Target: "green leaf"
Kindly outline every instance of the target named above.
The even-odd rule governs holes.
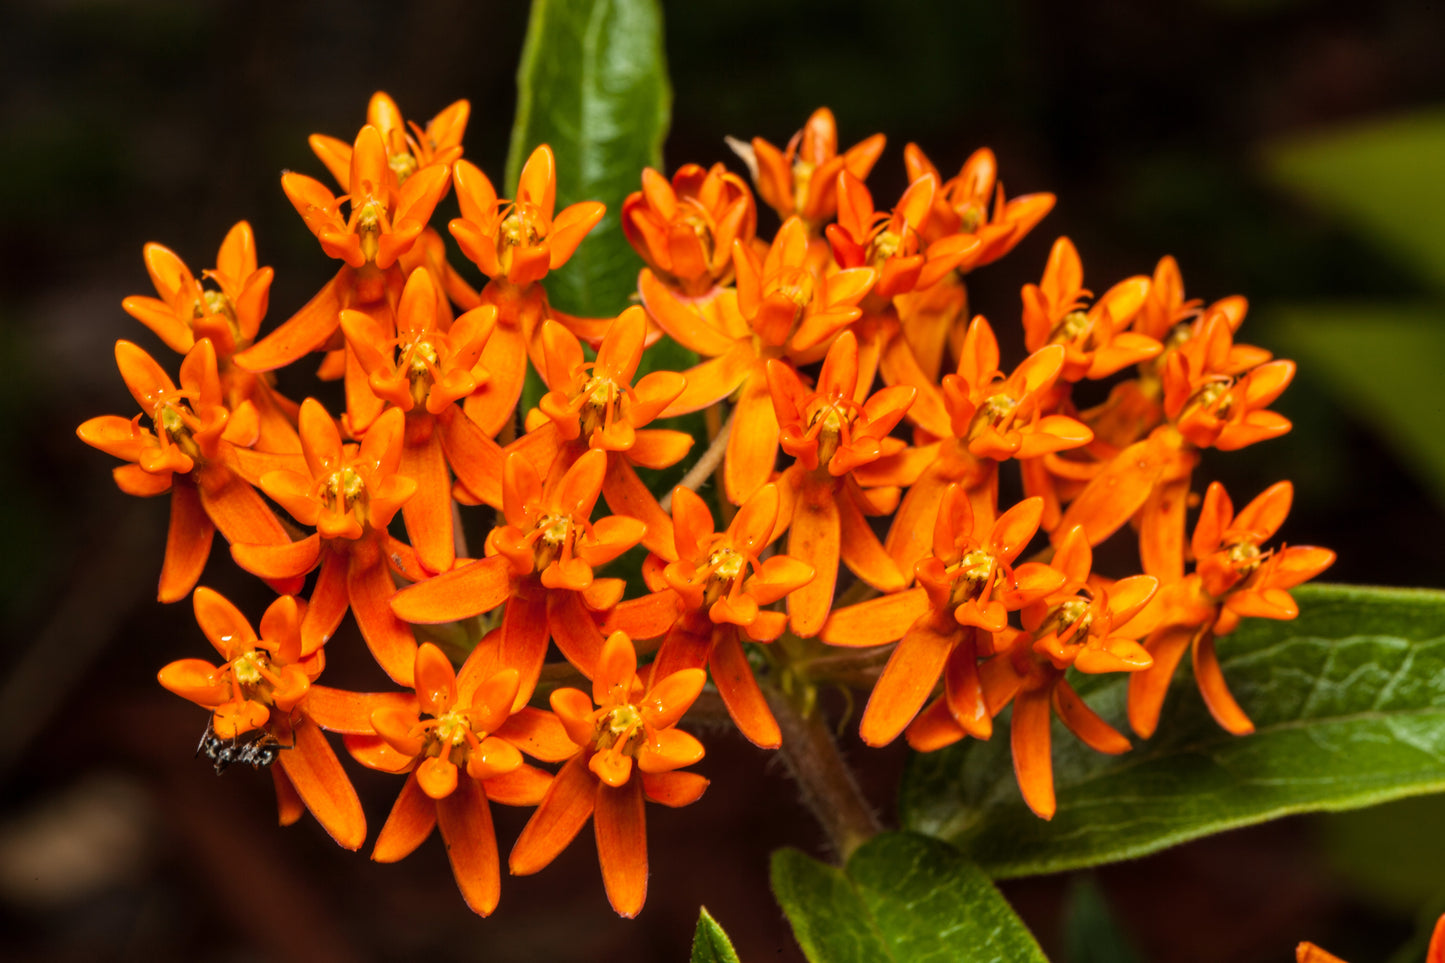
[[[1445,366],[1445,306],[1329,303],[1325,305],[1285,305],[1270,309],[1271,331],[1284,353],[1299,360],[1309,375],[1329,382],[1348,409],[1367,418],[1439,499],[1445,500],[1445,407],[1440,401],[1437,378]]]
[[[1272,146],[1266,153],[1266,167],[1282,186],[1295,190],[1326,209],[1333,210],[1417,268],[1425,279],[1445,291],[1445,234],[1438,229],[1445,220],[1445,179],[1439,175],[1445,167],[1445,112],[1434,110],[1419,112],[1385,122],[1378,122],[1286,140]]]
[[[661,146],[669,123],[671,94],[665,66],[661,12],[658,0],[534,0],[518,75],[519,99],[507,166],[507,181],[512,194],[524,162],[536,146],[548,142],[556,155],[558,208],[585,199],[606,203],[608,213],[563,268],[550,274],[545,282],[552,305],[565,312],[596,317],[611,317],[626,307],[635,288],[640,263],[620,229],[620,208],[627,194],[638,189],[643,166],[661,166]]]
[[[1133,858],[1200,836],[1300,812],[1349,809],[1445,789],[1445,592],[1308,585],[1295,591],[1302,614],[1294,623],[1250,620],[1218,643],[1224,676],[1258,731],[1243,738],[1225,733],[1209,717],[1186,666],[1180,669],[1155,738],[1118,757],[1094,753],[1055,722],[1053,759],[1060,808],[1051,823],[1036,818],[1024,805],[1014,781],[1006,725],[987,743],[966,743],[913,759],[905,776],[900,803],[904,826],[952,841],[996,878],[1052,872]],[[1127,678],[1098,676],[1078,679],[1078,689],[1101,715],[1123,726]]]
[[[723,929],[703,906],[700,912],[692,946],[691,963],[739,963],[739,959],[731,943]]]
[[[828,866],[792,849],[775,852],[772,862],[772,887],[807,958],[814,963],[912,963],[951,961],[962,963],[1027,963],[1046,959],[1028,931],[985,875],[950,845],[911,834],[902,833],[877,836],[856,851],[844,870]]]

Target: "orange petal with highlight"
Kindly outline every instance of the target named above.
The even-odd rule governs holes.
[[[380,863],[396,862],[413,852],[431,833],[437,822],[437,804],[421,790],[415,773],[410,773],[374,845],[371,858]]]
[[[568,761],[557,774],[543,799],[515,843],[508,862],[510,872],[515,875],[528,875],[538,872],[552,862],[576,836],[592,815],[596,805],[598,781],[589,769],[585,757],[579,756]]]
[[[634,918],[641,910],[646,898],[648,868],[643,788],[640,781],[635,780],[620,788],[598,787],[594,824],[599,860],[609,901],[619,916]]]
[[[496,908],[500,895],[499,859],[494,829],[487,799],[473,779],[461,779],[456,791],[436,803],[437,825],[445,842],[448,856],[459,889],[468,907],[481,916],[487,916]]]
[[[342,848],[354,851],[364,842],[366,831],[365,817],[358,797],[334,752],[319,728],[308,717],[302,716],[294,731],[294,748],[279,754],[279,762],[306,806],[322,826]]]

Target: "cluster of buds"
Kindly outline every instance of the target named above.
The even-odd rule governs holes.
[[[542,871],[592,819],[607,897],[620,915],[635,916],[647,895],[646,800],[677,808],[700,798],[708,780],[687,770],[705,750],[679,723],[696,703],[710,703],[758,747],[779,748],[778,698],[809,712],[818,683],[872,683],[859,732],[870,746],[904,737],[918,752],[992,735],[994,718],[1006,705],[1022,797],[1044,819],[1055,811],[1050,749],[1051,715],[1103,753],[1131,747],[1070,688],[1069,673],[1131,673],[1129,722],[1141,738],[1153,734],[1175,665],[1189,647],[1204,699],[1225,729],[1246,733],[1250,723],[1226,689],[1214,647],[1244,617],[1293,618],[1290,589],[1332,563],[1326,549],[1265,547],[1288,514],[1291,486],[1282,481],[1237,513],[1220,485],[1208,486],[1190,539],[1185,533],[1200,451],[1240,449],[1290,430],[1270,409],[1295,368],[1233,338],[1245,317],[1244,300],[1187,301],[1172,258],[1093,297],[1072,242],[1059,238],[1038,282],[1021,292],[1027,356],[1006,372],[990,322],[966,313],[969,275],[1011,251],[1054,206],[1052,194],[1005,198],[992,152],[979,149],[949,180],[912,144],[904,152],[910,183],[893,208],[878,210],[865,182],[884,146],[881,134],[840,153],[832,114],[819,109],[783,151],[761,139],[733,143],[753,177],[686,164],[669,179],[650,168],[622,207],[622,230],[642,260],[637,303],[613,318],[574,318],[551,308],[545,284],[604,215],[600,202],[557,209],[553,154],[537,147],[509,201],[460,153],[469,107],[460,101],[420,127],[379,92],[355,141],[310,140],[342,193],[298,173],[284,174],[282,188],[339,270],[295,315],[258,340],[273,271],[259,267],[251,228],[238,223],[201,279],[160,244],[144,249],[158,297],[129,297],[123,307],[183,356],[177,385],[141,347],[120,341],[116,360],[141,414],[93,418],[78,429],[82,440],[124,460],[114,478],[127,494],[172,496],[159,599],[193,598],[198,623],[225,661],[180,660],[160,670],[161,685],[209,710],[215,740],[265,740],[284,824],[308,810],[344,848],[364,843],[366,818],[326,731],[360,764],[406,778],[371,854],[382,862],[406,857],[438,826],[466,904],[484,916],[498,905],[501,863],[489,805],[535,808],[506,861],[512,874]],[[198,585],[216,529],[237,563],[279,593],[255,630],[230,601]],[[395,691],[358,693],[321,685],[326,648],[348,613]],[[279,395],[271,372],[319,352],[321,379],[344,380],[344,411]],[[689,458],[695,436],[654,422],[706,410],[709,445],[672,493],[653,492],[637,469],[665,469]],[[1114,579],[1093,570],[1093,548],[1129,524],[1137,531],[1142,573]],[[447,225],[461,252],[487,279],[479,291],[452,265],[432,213],[453,186],[462,214]],[[668,337],[700,358],[686,371],[645,370],[646,346]],[[459,521],[467,510],[495,519],[480,557],[470,557]],[[1026,497],[999,505],[1001,464],[1016,463]],[[529,368],[547,389],[534,409],[518,410]],[[758,235],[758,196],[782,221],[771,241]],[[1103,378],[1113,387],[1086,407],[1087,391]]]

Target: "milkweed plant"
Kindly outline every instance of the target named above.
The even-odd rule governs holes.
[[[988,879],[1093,865],[1289,812],[1364,804],[1445,786],[1445,726],[1409,733],[1407,715],[1444,706],[1445,649],[1411,627],[1441,614],[1410,592],[1298,587],[1332,565],[1330,549],[1284,541],[1292,482],[1230,493],[1200,466],[1204,451],[1261,459],[1292,424],[1275,406],[1297,366],[1250,342],[1245,297],[1191,297],[1173,257],[1129,278],[1098,276],[1068,237],[1057,237],[1008,317],[972,313],[969,294],[1024,239],[1047,228],[1053,193],[1006,193],[1007,170],[987,147],[953,158],[903,146],[904,191],[880,197],[867,182],[890,158],[883,132],[850,143],[823,106],[784,144],[730,138],[734,164],[661,166],[658,150],[669,104],[655,17],[609,41],[637,71],[608,88],[636,123],[605,143],[579,141],[566,85],[607,83],[555,70],[573,40],[538,3],[524,56],[513,174],[503,189],[464,155],[469,103],[460,99],[422,123],[376,92],[358,130],[311,136],[312,173],[286,172],[280,187],[336,272],[309,301],[268,319],[273,271],[247,222],[232,226],[203,271],[158,242],[142,251],[155,293],[123,300],[150,343],[118,341],[115,361],[138,409],[85,421],[80,440],[122,461],[113,477],[126,494],[170,499],[158,600],[192,604],[199,630],[158,673],[160,685],[208,712],[201,748],[218,769],[247,763],[273,778],[282,825],[313,817],[342,848],[400,861],[439,830],[462,900],[479,916],[505,911],[503,875],[543,873],[590,821],[607,901],[625,918],[645,911],[648,804],[684,808],[705,794],[704,741],[740,738],[780,754],[831,841],[836,868],[789,850],[774,858],[773,887],[808,958],[1040,960],[1043,954]],[[913,755],[899,800],[904,833],[886,831],[862,796],[834,737],[846,724],[870,747],[905,741]],[[357,693],[328,685],[325,657],[348,613],[390,688]],[[238,566],[275,590],[266,610],[248,613],[202,583],[216,531]],[[340,386],[341,406],[281,394],[274,373],[297,364]],[[391,812],[366,814],[347,774],[353,764],[396,776]],[[719,924],[702,915],[693,959],[735,959]],[[496,838],[493,805],[531,811],[517,839]],[[610,197],[595,170],[619,171],[633,191]],[[586,313],[553,304],[561,278]],[[847,691],[845,717],[820,692]],[[915,950],[886,949],[905,927]],[[1300,960],[1337,959],[1305,943]]]

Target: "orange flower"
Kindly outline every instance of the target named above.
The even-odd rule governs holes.
[[[337,427],[320,403],[310,398],[302,404],[299,423],[307,473],[282,469],[267,473],[259,480],[263,490],[301,523],[316,527],[316,533],[297,542],[270,545],[234,544],[231,553],[240,567],[261,577],[299,579],[319,565],[320,570],[301,629],[304,654],[315,652],[333,634],[349,606],[377,663],[397,682],[410,685],[416,643],[409,628],[392,614],[386,603],[395,590],[389,566],[393,558],[414,557],[408,548],[387,535],[387,526],[416,488],[414,480],[396,475],[401,460],[403,415],[390,410],[374,424],[359,446],[343,446]],[[415,563],[402,574],[419,578]]]
[[[232,227],[221,244],[215,269],[204,272],[203,277],[213,282],[215,288],[205,288],[172,250],[154,242],[144,246],[144,261],[159,298],[132,296],[122,301],[122,307],[161,338],[173,350],[183,354],[189,351],[200,338],[210,338],[219,359],[228,359],[238,347],[246,347],[254,338],[267,308],[270,286],[275,272],[269,267],[258,269],[254,238],[249,224],[243,220]]]
[[[556,190],[555,159],[549,145],[537,146],[522,169],[515,201],[500,201],[488,177],[466,160],[456,164],[455,179],[462,216],[448,225],[465,254],[490,278],[503,279],[517,287],[525,287],[542,279],[548,271],[562,267],[605,212],[605,205],[594,201],[579,202],[554,215]]]
[[[221,244],[215,268],[202,274],[214,286],[204,287],[175,253],[160,244],[150,243],[144,247],[144,259],[159,298],[132,296],[121,302],[124,309],[158,335],[172,349],[183,354],[190,351],[198,339],[208,338],[215,351],[225,404],[233,410],[248,400],[255,408],[261,429],[256,444],[262,451],[299,452],[300,446],[293,424],[296,405],[276,393],[270,379],[241,369],[231,363],[232,356],[252,343],[267,309],[273,270],[268,267],[258,269],[254,238],[250,225],[243,220],[232,227]]]
[[[279,800],[298,796],[339,845],[355,851],[365,839],[365,820],[358,797],[328,742],[307,712],[306,700],[311,682],[320,674],[324,662],[321,652],[302,657],[300,627],[306,606],[290,595],[275,600],[262,617],[260,638],[237,608],[218,593],[201,586],[194,595],[195,614],[200,627],[225,662],[218,667],[197,658],[168,663],[157,675],[161,686],[213,712],[211,727],[218,738],[229,739],[261,729],[283,749],[277,757],[281,769],[273,769]]]
[[[836,185],[839,172],[846,170],[861,180],[866,178],[882,152],[886,142],[883,134],[875,134],[839,155],[835,117],[827,107],[815,111],[801,130],[792,137],[783,152],[761,138],[754,138],[749,146],[734,141],[732,145],[750,169],[759,196],[784,219],[799,216],[812,234],[817,235],[825,222],[833,217],[836,207]]]
[[[1292,499],[1292,484],[1281,481],[1260,494],[1236,516],[1224,486],[1214,481],[1207,490],[1190,544],[1196,561],[1196,574],[1161,593],[1157,623],[1144,644],[1154,659],[1154,667],[1130,680],[1129,717],[1135,732],[1147,739],[1155,731],[1169,683],[1186,648],[1192,650],[1195,676],[1209,710],[1223,728],[1238,735],[1253,732],[1253,725],[1228,691],[1215,651],[1215,637],[1233,632],[1242,616],[1288,620],[1297,617],[1298,609],[1288,590],[1320,574],[1335,561],[1333,551],[1306,545],[1264,551],[1260,545],[1272,538],[1287,517]]]
[[[966,234],[946,234],[927,243],[922,239],[938,187],[938,179],[930,174],[912,181],[892,212],[875,212],[872,196],[862,181],[845,170],[838,175],[838,222],[827,226],[826,234],[840,268],[872,267],[879,275],[869,299],[884,302],[917,289],[931,287],[961,263],[980,244],[976,237]]]
[[[750,245],[756,231],[756,211],[752,192],[742,180],[718,163],[706,170],[695,164],[686,164],[676,171],[670,184],[662,174],[648,167],[642,172],[642,190],[629,195],[623,204],[621,223],[628,240],[647,265],[683,296],[699,297],[730,280],[733,273],[732,249],[734,239]]]
[[[1128,329],[1148,294],[1150,279],[1142,275],[1129,278],[1113,286],[1085,310],[1084,303],[1091,293],[1082,287],[1082,266],[1076,250],[1068,237],[1060,237],[1054,244],[1040,285],[1025,285],[1022,292],[1025,339],[1028,350],[1034,351],[1052,342],[1066,347],[1066,361],[1061,378],[1066,382],[1103,378],[1159,354],[1163,347],[1152,338]]]
[[[705,749],[693,736],[674,727],[699,694],[707,677],[701,669],[685,669],[645,684],[638,674],[634,646],[625,634],[617,631],[607,639],[596,668],[591,698],[579,689],[554,690],[550,702],[578,753],[562,767],[508,857],[511,873],[528,876],[546,867],[573,839],[592,816],[600,865],[609,901],[619,916],[635,917],[645,902],[648,875],[644,799],[675,807],[697,801],[708,783],[702,776],[675,771],[701,760]]]
[[[788,554],[813,567],[816,579],[787,596],[792,630],[803,638],[818,634],[831,606],[840,560],[867,583],[884,592],[904,589],[908,580],[884,550],[864,516],[890,513],[897,505],[899,486],[913,479],[889,462],[906,447],[904,441],[889,436],[915,397],[915,388],[901,386],[881,389],[861,405],[852,400],[860,393],[857,340],[847,331],[836,340],[823,362],[816,390],[808,391],[790,365],[770,359],[767,370],[773,403],[781,430],[780,446],[797,460],[778,479],[784,507],[776,532],[788,529]]]
[[[559,474],[590,448],[607,452],[607,466],[601,494],[615,512],[642,520],[648,527],[642,543],[653,552],[672,558],[672,523],[634,469],[635,464],[654,469],[668,468],[684,458],[694,443],[692,436],[676,430],[645,428],[684,390],[684,377],[676,372],[658,371],[647,374],[633,387],[632,382],[640,363],[647,331],[646,313],[633,306],[610,323],[592,363],[586,361],[578,338],[557,322],[545,321],[542,332],[545,357],[544,377],[550,389],[539,401],[538,408],[547,419],[508,450],[524,450],[535,465],[551,464],[551,474]]]
[[[399,700],[378,695],[335,693],[350,702],[351,716],[366,712],[369,731],[348,724],[347,747],[364,766],[409,775],[375,844],[371,858],[388,864],[408,856],[439,826],[459,890],[472,911],[486,917],[496,908],[500,893],[499,857],[488,800],[516,806],[535,806],[542,800],[552,776],[523,762],[522,751],[547,761],[560,761],[576,752],[556,718],[532,709],[512,713],[519,680],[514,668],[489,673],[488,646],[484,641],[458,674],[435,644],[423,643],[415,656],[415,693]]]
[[[925,238],[931,241],[952,234],[960,233],[977,236],[979,243],[956,267],[962,273],[999,259],[1015,247],[1054,207],[1055,197],[1052,193],[1028,194],[1006,202],[1002,186],[997,180],[997,161],[991,149],[981,147],[969,157],[955,177],[944,182],[937,169],[917,145],[909,143],[903,152],[910,184],[930,175],[943,184],[933,199],[932,212],[924,229]],[[991,201],[993,205],[992,215],[988,210]]]
[[[498,309],[497,327],[483,354],[482,365],[490,377],[466,404],[467,413],[493,437],[512,416],[520,395],[528,356],[539,371],[543,366],[540,338],[540,324],[549,313],[544,290],[536,283],[569,260],[579,244],[606,212],[603,204],[591,201],[573,204],[554,216],[556,190],[555,159],[549,146],[543,144],[535,149],[522,169],[514,202],[499,201],[493,184],[478,168],[466,161],[457,163],[454,176],[462,216],[449,222],[449,229],[464,253],[492,280],[481,294],[482,303],[494,305]]]
[[[418,268],[408,277],[397,311],[397,338],[391,338],[366,312],[342,311],[342,327],[354,358],[367,374],[371,406],[349,398],[349,426],[352,433],[363,433],[385,403],[406,412],[406,438],[400,470],[417,483],[417,493],[403,506],[408,532],[422,564],[433,573],[449,570],[455,562],[451,469],[474,496],[494,507],[500,507],[501,448],[454,403],[474,391],[478,383],[474,369],[493,328],[497,310],[489,304],[467,311],[443,331],[437,313],[438,291],[428,268]]]
[[[415,245],[448,185],[448,167],[435,165],[420,169],[395,191],[396,175],[391,169],[381,131],[367,124],[358,135],[351,153],[346,195],[336,196],[317,180],[292,171],[282,175],[282,189],[329,256],[345,262],[338,274],[303,308],[258,343],[237,355],[237,363],[252,371],[268,371],[289,364],[310,351],[324,348],[337,330],[342,308],[365,308],[378,314],[388,329],[392,323],[390,311],[403,280],[397,261]]]
[[[493,529],[486,541],[487,557],[402,589],[391,602],[394,613],[407,622],[436,624],[470,617],[505,604],[500,645],[501,665],[519,670],[518,707],[531,698],[546,654],[548,638],[554,639],[565,658],[591,678],[604,641],[591,612],[610,610],[621,597],[623,585],[620,579],[594,579],[593,568],[612,560],[641,541],[646,525],[631,517],[609,516],[590,522],[606,468],[606,452],[594,448],[581,456],[563,475],[545,485],[525,455],[513,452],[506,459],[503,487],[505,524]]]
[[[957,373],[944,376],[941,393],[947,422],[923,421],[924,430],[940,440],[919,448],[916,458],[928,464],[903,500],[891,526],[886,546],[893,559],[907,572],[926,551],[929,520],[937,515],[946,486],[959,483],[969,496],[979,527],[992,524],[997,502],[998,462],[1014,458],[1026,461],[1050,452],[1080,447],[1092,440],[1092,433],[1079,421],[1061,414],[1049,414],[1047,405],[1066,357],[1061,345],[1047,345],[1030,355],[1006,379],[999,369],[999,348],[990,324],[980,315],[973,320],[961,346]]]
[[[395,102],[386,93],[377,91],[369,101],[366,122],[380,133],[385,148],[390,189],[398,191],[412,175],[425,168],[447,166],[459,159],[463,151],[461,143],[470,114],[469,101],[458,100],[441,111],[423,127],[405,120]],[[353,147],[343,140],[314,133],[308,141],[313,151],[332,174],[344,191],[349,189]]]
[[[91,418],[76,429],[81,441],[131,463],[113,470],[118,487],[129,495],[150,496],[172,492],[170,526],[158,594],[159,601],[172,602],[185,597],[200,579],[216,528],[231,542],[283,544],[289,541],[288,534],[247,480],[259,470],[285,462],[287,456],[269,456],[244,450],[256,440],[259,428],[254,407],[245,402],[233,412],[224,407],[214,351],[209,339],[201,339],[187,354],[180,367],[180,390],[151,356],[128,340],[115,343],[117,365],[131,393],[153,425],[151,429],[141,428],[139,415],[129,420],[115,415]],[[285,579],[271,583],[281,593],[297,590],[300,583]]]
[[[1275,412],[1263,410],[1285,390],[1295,374],[1295,363],[1287,360],[1266,360],[1269,354],[1249,345],[1234,345],[1229,313],[1221,311],[1206,316],[1194,336],[1169,353],[1164,366],[1164,413],[1189,442],[1199,447],[1230,451],[1286,434],[1292,428],[1289,420]]]
[[[1129,741],[1090,710],[1065,679],[1069,667],[1089,674],[1120,671],[1138,672],[1150,667],[1151,657],[1134,639],[1145,629],[1136,618],[1154,595],[1159,581],[1146,574],[1124,579],[1106,587],[1098,578],[1091,579],[1092,553],[1081,529],[1075,528],[1059,545],[1050,566],[1066,577],[1059,591],[1022,609],[1024,629],[979,668],[984,704],[989,714],[996,714],[1012,697],[1011,741],[1015,772],[1025,801],[1038,816],[1050,820],[1056,808],[1052,773],[1050,719],[1054,712],[1074,734],[1096,751],[1116,754],[1129,750]],[[921,714],[907,730],[908,743],[918,751],[932,751],[968,735],[948,710],[946,699],[940,699]]]
[[[1043,505],[1038,498],[1025,500],[991,522],[986,538],[964,489],[954,483],[945,489],[933,532],[933,554],[917,562],[916,573],[921,587],[834,611],[820,635],[825,643],[852,647],[877,645],[901,639],[874,688],[859,726],[862,739],[875,747],[891,743],[916,716],[941,676],[945,679],[946,705],[959,726],[976,738],[990,738],[991,720],[978,672],[978,657],[994,652],[993,635],[1007,629],[1007,615],[1062,588],[1066,576],[1044,564],[1026,563],[1015,568],[1012,563],[1036,534]]]
[[[708,667],[718,691],[740,731],[755,744],[768,749],[781,745],[781,733],[752,672],[742,645],[744,638],[754,642],[771,642],[783,633],[786,615],[761,609],[811,581],[815,574],[809,565],[782,554],[759,559],[769,541],[778,516],[779,496],[775,485],[765,485],[738,511],[725,533],[717,533],[705,502],[690,489],[676,487],[672,500],[677,559],[663,569],[663,578],[681,603],[681,609],[659,650],[652,668],[652,678],[662,678],[683,669]]]
[[[766,362],[771,359],[785,359],[798,364],[815,361],[838,332],[861,316],[859,304],[877,278],[871,268],[854,268],[821,275],[809,265],[807,232],[802,222],[794,218],[785,222],[762,261],[753,251],[735,240],[736,294],[725,292],[705,305],[683,303],[646,268],[639,277],[639,292],[650,315],[670,337],[709,360],[683,373],[688,385],[663,414],[669,416],[700,410],[737,391],[724,471],[725,493],[734,504],[741,504],[768,480],[776,459],[779,426],[769,397]]]

